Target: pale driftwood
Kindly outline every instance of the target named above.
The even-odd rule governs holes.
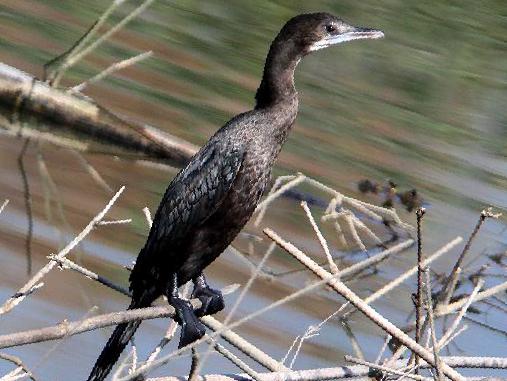
[[[313,369],[284,372],[259,373],[263,381],[318,381],[345,378],[368,377],[371,367],[360,365],[338,367]],[[466,357],[448,356],[440,359],[453,368],[479,368],[502,369],[507,369],[507,358],[485,357]],[[207,375],[198,377],[196,381],[252,381],[252,379],[244,374],[231,374],[229,375]],[[146,379],[148,381],[187,381],[187,377],[159,377]],[[407,366],[407,360],[398,360],[392,367],[392,369],[401,369]],[[432,366],[421,360],[420,368],[430,368]]]
[[[354,293],[344,284],[336,278],[332,279],[332,275],[307,256],[293,245],[280,237],[273,231],[269,229],[263,230],[267,236],[287,251],[322,279],[331,279],[326,283],[352,304],[379,327],[416,353],[427,362],[437,366],[432,362],[434,361],[432,353],[416,342],[405,333],[381,315]],[[454,381],[461,381],[465,378],[446,364],[441,364],[442,371],[447,377]]]
[[[0,127],[26,136],[35,135],[44,138],[47,134],[48,126],[53,126],[54,135],[70,136],[78,142],[74,148],[97,151],[109,151],[165,161],[172,165],[179,166],[185,165],[197,150],[196,146],[150,126],[138,124],[124,119],[100,107],[89,98],[53,88],[28,74],[10,66],[0,63],[0,111],[4,116]],[[21,123],[29,119],[32,123]],[[43,131],[32,130],[40,127]],[[19,122],[11,124],[13,120]]]

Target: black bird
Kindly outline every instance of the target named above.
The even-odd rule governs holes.
[[[256,105],[253,110],[237,115],[216,132],[169,185],[158,208],[146,244],[140,252],[135,266],[130,276],[132,299],[129,309],[139,308],[148,306],[161,295],[165,295],[178,314],[176,319],[182,328],[179,346],[184,346],[202,337],[206,329],[196,316],[216,313],[225,307],[221,292],[209,288],[202,271],[219,256],[233,240],[250,218],[270,179],[272,168],[294,122],[298,109],[298,96],[294,84],[294,71],[301,58],[312,52],[339,43],[359,39],[374,39],[383,37],[382,31],[351,26],[329,13],[299,14],[287,22],[272,43],[265,63],[262,81],[256,93]],[[118,325],[103,350],[87,380],[103,380],[107,375],[141,322],[132,322]],[[193,298],[199,298],[202,302],[202,307],[194,313],[190,303],[179,296],[178,288],[190,280],[194,282]]]

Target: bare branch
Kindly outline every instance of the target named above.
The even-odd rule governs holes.
[[[429,363],[433,363],[433,357],[431,353],[413,340],[405,333],[389,321],[382,316],[354,293],[344,284],[335,278],[332,278],[328,272],[290,243],[280,238],[276,233],[269,229],[264,229],[265,234],[283,248],[289,249],[291,254],[303,264],[322,279],[331,279],[326,283],[367,316],[371,320],[381,328],[388,333],[399,340],[403,344],[415,352],[422,358]],[[442,364],[442,370],[446,376],[455,381],[465,380],[461,375],[446,364]]]
[[[17,366],[19,370],[20,369],[33,381],[37,381],[35,377],[31,371],[27,368],[19,357],[12,355],[4,353],[0,353],[0,359],[2,359],[10,362]]]
[[[315,233],[323,249],[329,264],[330,269],[333,274],[339,273],[339,270],[331,255],[327,242],[321,232],[316,223],[306,202],[302,200],[301,205],[304,210]]]
[[[7,300],[0,308],[0,315],[8,312],[23,300],[22,296],[26,296],[29,291],[32,290],[35,285],[39,283],[43,277],[53,269],[57,262],[52,260],[47,264],[36,274],[12,297]],[[112,198],[101,212],[95,216],[85,228],[81,232],[78,236],[77,236],[55,256],[59,259],[64,258],[77,244],[83,240],[104,217],[125,189],[124,185]]]

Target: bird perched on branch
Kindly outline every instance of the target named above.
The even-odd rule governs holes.
[[[129,309],[146,307],[163,294],[176,311],[176,320],[181,325],[180,348],[204,336],[205,328],[197,317],[218,312],[225,307],[221,293],[208,285],[202,271],[219,256],[233,240],[250,218],[270,179],[272,168],[295,120],[298,109],[298,96],[294,84],[294,70],[301,59],[309,53],[340,43],[360,39],[374,39],[384,37],[381,31],[349,25],[340,19],[328,13],[300,14],[287,22],[272,43],[265,64],[262,80],[255,96],[256,105],[253,110],[237,115],[216,132],[169,185],[158,208],[146,244],[140,252],[130,277],[132,299]],[[140,324],[136,321],[118,325],[104,348],[89,377],[88,381],[99,381],[105,378]],[[191,297],[201,299],[202,306],[194,312],[190,303],[179,296],[178,287],[192,280],[195,286]]]

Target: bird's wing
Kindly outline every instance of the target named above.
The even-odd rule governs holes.
[[[222,202],[230,189],[241,167],[244,156],[244,150],[224,143],[217,145],[210,145],[197,154],[187,167],[176,176],[166,191],[156,214],[147,244],[176,244],[187,237],[190,232],[205,221],[215,212]]]

